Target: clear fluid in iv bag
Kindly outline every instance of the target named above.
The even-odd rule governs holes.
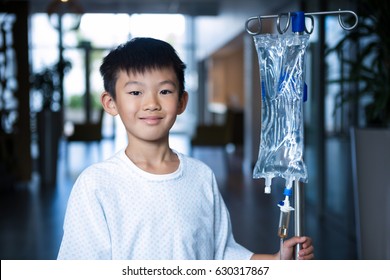
[[[303,146],[304,142],[303,123],[303,114],[305,55],[305,51],[308,43],[309,35],[298,36],[294,35],[278,35],[262,34],[254,38],[259,59],[262,94],[261,122],[261,135],[258,159],[253,172],[253,178],[268,178],[281,177],[285,179],[292,177],[303,182],[307,182],[307,173],[306,166],[303,160]]]

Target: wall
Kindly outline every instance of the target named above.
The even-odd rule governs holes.
[[[244,89],[243,80],[244,76],[242,75],[243,71],[243,55],[242,36],[239,36],[239,42],[227,50],[218,51],[209,58],[210,75],[209,79],[210,83],[210,91],[209,102],[220,103],[232,108],[242,110],[244,106]]]
[[[245,23],[248,18],[252,16],[261,15],[275,14],[286,11],[293,10],[294,3],[300,2],[295,0],[291,1],[285,0],[272,2],[264,0],[244,0],[240,1],[230,0],[221,1],[221,4],[219,16],[202,16],[196,17],[195,26],[197,31],[196,36],[196,55],[198,60],[203,59],[216,51],[245,30]]]

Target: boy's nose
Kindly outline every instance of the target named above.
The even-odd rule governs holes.
[[[144,99],[143,106],[144,110],[151,110],[153,111],[161,109],[160,103],[158,101],[158,97],[154,94],[146,94],[144,95]]]

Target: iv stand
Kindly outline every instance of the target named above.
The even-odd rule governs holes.
[[[278,15],[255,16],[247,19],[245,26],[247,33],[251,35],[258,35],[261,33],[262,21],[264,19],[268,19],[277,18],[277,29],[280,34],[284,33],[289,29],[291,18],[294,13],[287,12],[289,13],[282,13]],[[332,15],[337,14],[339,23],[341,27],[345,30],[349,31],[353,29],[357,26],[358,22],[358,17],[356,13],[348,10],[344,11],[339,9],[338,11],[318,12],[308,13],[304,13],[305,17],[309,18],[311,22],[311,29],[308,31],[305,25],[305,32],[311,34],[314,28],[314,20],[313,16],[322,15]],[[302,221],[304,211],[303,207],[303,184],[298,181],[300,180],[294,180],[294,208],[295,206],[294,220],[295,236],[303,236],[303,226]],[[341,16],[348,14],[354,16],[355,22],[350,26],[346,26],[343,21]],[[298,259],[298,253],[301,249],[301,244],[297,244],[295,248],[295,259]],[[257,25],[257,30],[253,31],[250,27],[254,25],[253,20]],[[281,19],[285,19],[286,22],[284,28],[281,27]]]

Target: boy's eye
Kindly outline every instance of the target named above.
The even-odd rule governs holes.
[[[161,90],[160,93],[164,95],[172,93],[172,91],[170,90]]]
[[[129,94],[132,95],[137,96],[141,94],[141,92],[139,91],[130,91]]]

